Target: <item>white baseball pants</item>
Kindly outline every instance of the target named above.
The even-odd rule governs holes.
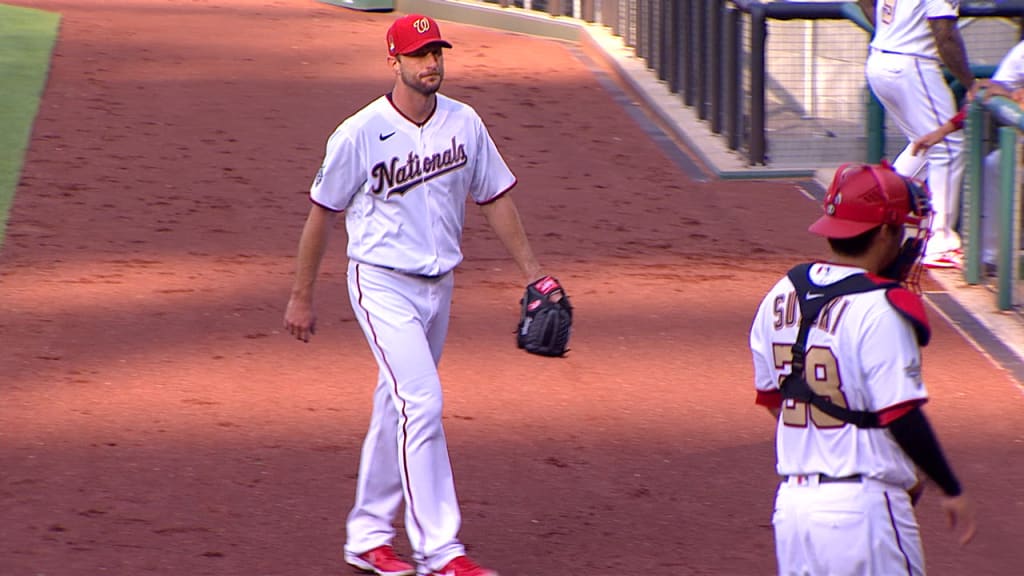
[[[437,369],[448,328],[454,273],[432,279],[404,274],[387,269],[350,261],[347,274],[351,304],[378,364],[379,372],[370,424],[362,449],[355,502],[347,521],[346,553],[359,554],[391,542],[396,532],[392,524],[401,505],[405,502],[405,527],[417,564],[436,570],[465,551],[457,538],[461,520],[442,421],[442,389]]]
[[[909,55],[886,53],[873,49],[866,62],[865,74],[871,89],[910,142],[892,164],[899,174],[927,181],[935,214],[932,226],[932,236],[926,248],[929,255],[961,248],[960,238],[954,228],[960,211],[961,187],[965,165],[963,130],[949,134],[943,142],[931,147],[925,156],[910,155],[910,143],[936,129],[956,114],[955,99],[944,77],[938,61]]]
[[[800,483],[793,478],[781,484],[777,492],[773,521],[779,576],[921,576],[925,574],[923,550],[916,518],[907,492],[897,487],[868,479],[855,483],[836,483],[820,484],[815,481]]]

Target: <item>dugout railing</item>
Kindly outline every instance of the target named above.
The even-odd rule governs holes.
[[[964,185],[964,214],[962,228],[965,247],[964,281],[970,285],[985,284],[993,290],[996,309],[1004,311],[1016,309],[1022,301],[1021,286],[1022,259],[1021,239],[1024,222],[1021,217],[1021,192],[1024,176],[1023,157],[1024,113],[1019,106],[1007,98],[995,97],[986,101],[982,96],[971,104],[966,124],[967,162]],[[985,262],[980,241],[985,229],[996,230],[995,261]],[[983,221],[981,208],[986,193],[996,195],[989,205],[995,209],[987,215],[988,221]],[[988,157],[994,170],[986,170],[985,165]],[[995,178],[996,182],[986,182],[986,178]],[[998,155],[989,156],[997,149]]]
[[[907,143],[870,94],[862,70],[872,29],[856,2],[764,2],[757,0],[486,0],[490,3],[542,12],[555,17],[572,17],[605,26],[629,48],[699,120],[705,122],[710,135],[720,138],[751,166],[814,170],[852,160],[874,161],[884,156],[893,156]],[[992,67],[1021,38],[1024,0],[966,0],[960,5],[961,25],[973,66]]]

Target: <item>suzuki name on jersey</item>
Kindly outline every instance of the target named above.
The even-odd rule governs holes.
[[[435,153],[422,158],[414,152],[410,152],[404,164],[399,165],[400,159],[397,155],[389,161],[380,162],[372,168],[371,173],[373,181],[372,193],[376,194],[385,193],[385,197],[404,194],[414,187],[447,173],[464,167],[468,161],[464,145],[458,143],[453,136],[450,148],[440,153]]]
[[[799,323],[799,311],[798,299],[795,291],[791,291],[786,294],[779,294],[774,298],[772,312],[775,320],[772,327],[776,331],[795,326]],[[849,305],[845,297],[839,297],[827,303],[820,312],[815,324],[818,329],[834,335]],[[824,293],[807,292],[804,298],[811,300],[824,296]]]

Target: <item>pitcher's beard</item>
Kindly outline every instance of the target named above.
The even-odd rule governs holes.
[[[443,74],[439,73],[437,75],[438,79],[436,82],[430,83],[425,82],[424,79],[417,77],[411,79],[403,76],[402,80],[405,85],[416,92],[424,96],[431,96],[438,92],[443,81]],[[432,78],[434,76],[428,76],[428,78]]]

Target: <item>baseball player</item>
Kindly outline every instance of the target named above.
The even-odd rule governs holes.
[[[922,545],[913,507],[921,490],[916,470],[924,471],[943,491],[942,507],[951,523],[962,528],[960,543],[970,542],[976,530],[973,507],[944,456],[922,408],[928,397],[921,375],[920,346],[926,345],[931,332],[920,296],[904,286],[915,286],[930,219],[926,189],[884,165],[845,165],[839,168],[824,200],[825,212],[809,230],[828,239],[832,259],[798,266],[775,284],[760,304],[750,331],[757,403],[767,408],[776,420],[777,473],[783,478],[777,491],[773,521],[779,575],[919,576],[925,573]]]
[[[995,271],[997,236],[998,227],[995,220],[998,207],[1000,154],[997,148],[985,157],[981,213],[982,223],[981,245],[983,262],[988,271]],[[994,96],[1002,96],[1012,99],[1020,105],[1024,105],[1024,42],[1019,42],[1004,56],[991,79],[981,79],[975,83],[968,95],[969,100],[973,100],[976,93],[983,90],[985,100]],[[942,142],[951,134],[963,128],[966,113],[964,109],[937,129],[921,137],[913,143],[911,151],[914,156]]]
[[[941,67],[942,63],[967,90],[971,88],[974,78],[957,24],[959,2],[955,0],[859,0],[864,13],[876,25],[866,64],[866,78],[871,89],[911,143],[937,128],[956,113],[955,98],[945,79]],[[932,234],[924,259],[925,266],[949,268],[962,266],[961,240],[956,230],[964,165],[962,133],[956,133],[929,149],[926,157],[915,156],[907,145],[892,164],[898,173],[913,178],[926,177],[935,211]]]
[[[467,196],[480,206],[489,224],[528,280],[542,276],[509,192],[516,182],[478,115],[470,106],[437,93],[444,78],[444,48],[451,48],[432,18],[415,14],[396,19],[387,31],[387,62],[395,77],[394,89],[345,120],[329,138],[323,162],[310,188],[312,204],[299,244],[296,276],[283,322],[288,332],[306,342],[315,331],[313,288],[334,220],[343,211],[348,235],[348,288],[352,307],[379,366],[371,420],[362,451],[355,502],[347,521],[346,563],[381,576],[497,576],[468,558],[458,538],[460,515],[442,422],[442,390],[437,368],[448,327],[455,268],[463,258],[460,246]],[[404,502],[405,526],[417,568],[397,556],[391,545],[395,532],[392,523]]]

